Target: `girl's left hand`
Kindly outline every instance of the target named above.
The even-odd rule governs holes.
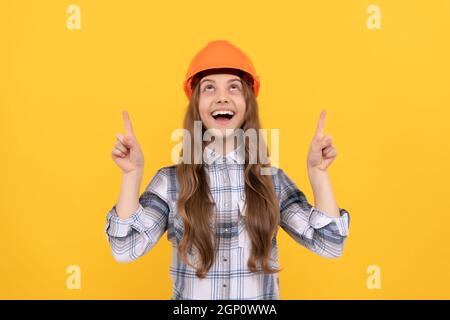
[[[321,113],[318,123],[316,132],[311,143],[307,158],[307,164],[308,170],[313,169],[317,169],[325,172],[337,156],[337,152],[335,148],[332,143],[332,139],[330,135],[324,135],[324,128],[326,112],[324,109]]]

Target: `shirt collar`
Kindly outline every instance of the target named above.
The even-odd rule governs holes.
[[[226,162],[227,163],[231,163],[244,164],[245,156],[245,152],[244,145],[242,142],[238,147],[233,150],[229,152],[224,156],[218,152],[215,151],[211,148],[207,146],[205,147],[204,154],[204,159],[207,164],[220,163]]]

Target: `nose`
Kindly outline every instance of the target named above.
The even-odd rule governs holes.
[[[216,102],[217,104],[221,105],[225,104],[229,104],[229,99],[226,97],[222,96],[218,98]]]

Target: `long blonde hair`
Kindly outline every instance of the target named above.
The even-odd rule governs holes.
[[[204,278],[214,261],[215,253],[215,233],[211,228],[214,217],[215,204],[210,191],[210,186],[204,163],[197,164],[193,161],[193,155],[191,151],[191,160],[189,164],[182,162],[177,165],[177,177],[180,186],[180,190],[177,205],[178,211],[184,223],[184,234],[178,246],[179,253],[184,262],[194,267],[187,257],[186,252],[194,247],[198,250],[200,264],[196,270],[197,277]],[[270,267],[272,240],[278,228],[280,216],[280,211],[278,202],[270,175],[261,175],[259,170],[263,167],[268,167],[267,158],[261,159],[261,154],[268,154],[267,145],[257,136],[257,147],[264,146],[265,152],[257,152],[257,162],[249,162],[249,143],[245,143],[245,156],[244,173],[246,204],[246,216],[245,225],[252,245],[251,254],[248,260],[248,267],[250,271],[258,273],[275,273],[281,271]],[[246,109],[242,128],[245,133],[247,129],[254,129],[258,132],[260,128],[260,122],[258,112],[258,104],[254,95],[250,78],[243,72],[238,74],[243,81],[243,92],[246,104]],[[201,121],[198,106],[200,91],[199,81],[202,76],[198,76],[193,83],[193,95],[188,105],[184,120],[184,128],[190,132],[191,146],[194,146],[194,121]],[[203,141],[202,151],[206,145]],[[183,149],[179,155],[183,156]]]

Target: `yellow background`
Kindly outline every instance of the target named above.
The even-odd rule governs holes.
[[[0,298],[79,299],[84,298],[169,299],[172,289],[169,274],[171,247],[164,233],[159,243],[145,256],[130,264],[119,264],[113,259],[104,232],[106,213],[117,200],[122,174],[110,158],[116,133],[124,132],[121,110],[128,110],[147,161],[142,190],[159,167],[172,164],[169,154],[176,143],[170,140],[171,131],[181,126],[187,100],[182,89],[182,83],[190,58],[210,40],[227,39],[250,55],[261,78],[260,110],[263,127],[280,129],[280,165],[314,203],[306,169],[306,155],[321,109],[327,109],[325,132],[332,135],[339,156],[329,169],[338,205],[348,210],[351,216],[350,234],[342,258],[333,260],[315,255],[296,243],[283,231],[279,233],[280,262],[284,270],[280,273],[281,299],[343,299],[450,298],[449,179],[450,36],[450,1],[195,1],[4,1],[0,3],[0,120],[2,173],[0,207]],[[68,30],[66,8],[73,3],[81,8],[81,30]],[[77,264],[81,269],[81,290],[68,290],[66,267]],[[369,30],[366,25],[370,3],[381,7],[381,30]],[[369,290],[366,285],[370,264],[381,267],[381,290]]]

